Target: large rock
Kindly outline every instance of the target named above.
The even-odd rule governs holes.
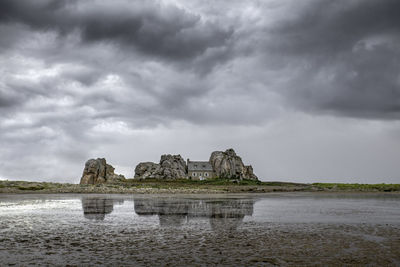
[[[107,161],[103,158],[99,158],[97,159],[90,159],[86,162],[84,170],[81,179],[80,184],[91,184],[110,183],[124,181],[125,177],[122,175],[118,175],[114,173],[115,168],[105,162]]]
[[[179,155],[171,155],[162,155],[159,164],[150,162],[143,162],[138,164],[135,169],[135,178],[142,179],[148,178],[165,179],[183,179],[188,178],[187,172],[187,168],[185,160]]]
[[[151,162],[142,162],[137,165],[135,169],[135,178],[140,178],[144,179],[149,178],[156,178],[153,176],[157,174],[158,173],[159,173],[161,167],[160,164],[155,163]]]
[[[245,179],[258,180],[257,176],[253,172],[252,166],[248,166],[244,165],[242,159],[237,155],[233,149],[228,149],[224,152],[222,151],[214,151],[211,155],[209,160],[217,176],[223,178],[230,178]]]
[[[162,178],[167,179],[179,179],[188,178],[187,172],[187,168],[185,160],[179,155],[171,155],[167,154],[169,155],[162,155],[160,160],[160,164],[161,168],[159,173]]]

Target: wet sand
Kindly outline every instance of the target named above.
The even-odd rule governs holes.
[[[30,265],[83,266],[103,265],[108,266],[157,266],[161,265],[182,266],[211,266],[215,265],[242,266],[400,266],[400,221],[396,221],[400,213],[395,209],[399,199],[353,198],[313,199],[303,195],[296,197],[254,198],[230,196],[207,198],[198,197],[170,198],[105,196],[37,197],[20,199],[0,198],[0,265],[26,266]],[[285,211],[300,206],[300,214],[293,217],[282,217]],[[347,215],[345,207],[360,207],[358,214]],[[308,215],[316,212],[322,215],[320,220]],[[268,206],[270,212],[267,217],[261,212]],[[273,206],[285,204],[282,212]],[[311,210],[307,207],[306,203],[311,203]],[[312,218],[307,221],[300,218]]]

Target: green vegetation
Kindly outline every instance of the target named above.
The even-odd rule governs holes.
[[[33,185],[31,186],[18,186],[18,189],[21,190],[31,190],[33,191],[46,189],[45,188],[43,185]]]
[[[0,181],[0,192],[9,192],[20,191],[33,191],[52,190],[58,188],[65,188],[71,185],[71,184],[56,183],[44,182],[39,182],[17,181],[11,181],[5,180],[7,181]],[[1,189],[5,189],[6,190],[1,190]]]
[[[174,180],[163,180],[153,179],[149,178],[149,179],[140,180],[134,179],[128,179],[128,183],[131,184],[154,184],[177,185],[230,185],[234,184],[239,185],[260,185],[264,183],[260,181],[248,180],[237,180],[233,179],[219,178],[203,180],[180,179]]]
[[[176,180],[166,180],[148,179],[142,180],[132,179],[128,179],[127,182],[111,184],[83,185],[75,184],[40,182],[14,181],[0,181],[0,193],[225,193],[240,193],[253,192],[257,193],[276,192],[293,192],[297,191],[312,192],[320,191],[325,192],[400,192],[400,184],[357,184],[335,183],[318,183],[308,184],[281,182],[265,182],[250,180],[236,180],[220,178],[205,180],[190,180],[186,179]]]
[[[384,184],[386,183],[378,184],[368,184],[348,183],[314,183],[311,185],[321,189],[325,189],[343,191],[378,191],[389,192],[400,191],[400,184]]]

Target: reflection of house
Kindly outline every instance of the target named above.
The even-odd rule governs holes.
[[[215,173],[211,164],[209,161],[191,161],[188,158],[187,161],[188,174],[189,178],[199,180],[203,180],[209,178],[213,178],[215,177]]]

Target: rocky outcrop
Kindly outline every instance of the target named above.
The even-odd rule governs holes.
[[[160,161],[160,176],[165,179],[177,179],[188,178],[187,172],[187,168],[185,160],[179,155],[162,155]]]
[[[105,162],[107,161],[103,158],[96,159],[90,159],[86,162],[85,167],[79,184],[90,184],[111,183],[124,181],[125,177],[122,175],[118,175],[114,173],[115,168]]]
[[[258,177],[254,174],[253,169],[254,168],[250,165],[249,165],[245,166],[244,178],[245,176],[246,178],[244,179],[257,180],[258,180]]]
[[[253,172],[252,166],[248,166],[244,165],[242,159],[237,155],[233,149],[227,149],[225,152],[221,151],[214,151],[211,155],[209,160],[217,176],[220,177],[228,178],[245,179],[258,180],[257,176]]]
[[[135,178],[140,178],[144,179],[149,178],[154,178],[154,176],[160,172],[160,168],[161,168],[160,164],[155,163],[151,162],[142,162],[137,165],[135,169]]]
[[[135,169],[135,179],[141,179],[151,178],[160,179],[183,179],[188,178],[187,164],[180,155],[162,155],[159,164],[151,162],[143,162],[138,164]],[[211,154],[210,161],[216,175],[217,176],[223,178],[259,180],[253,172],[253,167],[244,165],[242,159],[237,155],[233,149],[229,149],[224,152],[222,151],[216,151]]]
[[[179,155],[171,155],[162,155],[159,164],[151,162],[146,162],[140,163],[136,166],[135,171],[135,178],[140,179],[150,178],[163,179],[181,179],[188,178],[187,172],[187,168],[185,160]]]

